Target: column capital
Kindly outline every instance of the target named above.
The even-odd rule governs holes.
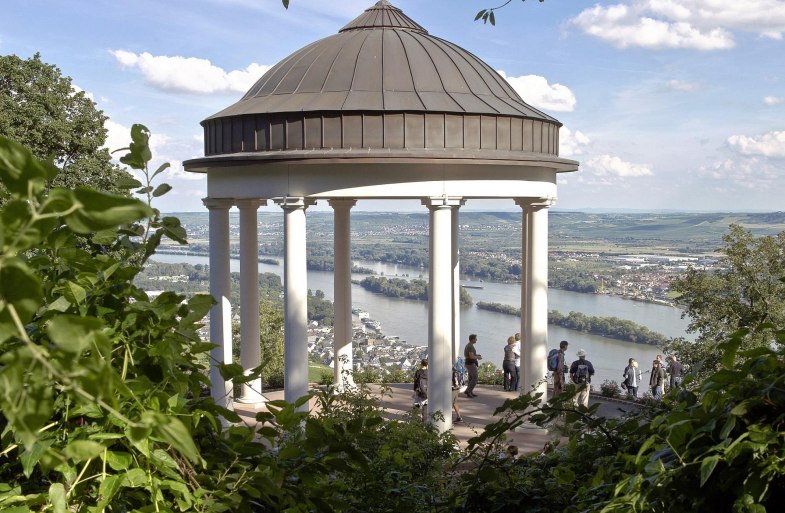
[[[236,206],[240,209],[257,209],[261,206],[267,206],[267,200],[258,198],[243,198],[241,199],[236,199],[235,202]]]
[[[537,211],[545,208],[549,208],[554,205],[556,201],[556,197],[540,197],[538,198],[515,198],[515,203],[519,206],[525,209],[530,209],[533,211]]]
[[[202,199],[203,204],[210,210],[230,209],[234,204],[234,198],[214,198],[208,197]]]
[[[350,209],[357,204],[357,200],[353,199],[338,198],[328,199],[328,204],[334,209]]]
[[[284,197],[272,198],[273,201],[280,206],[285,210],[305,209],[308,207],[316,204],[316,200],[311,199],[303,197],[289,197]]]
[[[449,207],[447,208],[459,207],[465,204],[466,200],[461,197],[449,196],[445,195],[443,196],[429,197],[421,200],[421,203],[428,208],[438,208]]]

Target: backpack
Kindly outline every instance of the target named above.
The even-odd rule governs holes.
[[[459,357],[454,365],[452,370],[455,377],[455,383],[459,388],[463,388],[466,384],[466,368],[464,364],[463,359]]]
[[[577,366],[575,374],[575,382],[579,384],[584,384],[588,382],[589,376],[588,365],[582,364]]]
[[[558,363],[558,357],[559,349],[551,349],[547,357],[547,367],[548,371],[557,371]]]

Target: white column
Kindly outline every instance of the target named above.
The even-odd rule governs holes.
[[[306,224],[305,211],[307,206],[303,197],[293,198],[286,197],[274,200],[282,207],[284,214],[284,310],[285,322],[284,345],[284,400],[292,403],[308,393],[307,315],[307,276],[306,253]],[[307,410],[307,403],[299,410]]]
[[[258,220],[257,211],[260,206],[266,205],[266,201],[258,199],[238,199],[236,203],[240,212],[240,361],[245,373],[249,374],[251,370],[261,365],[260,321],[258,258]],[[249,404],[260,404],[264,402],[262,394],[262,382],[261,377],[243,384],[241,396],[237,401]]]
[[[523,204],[519,203],[522,208],[521,237],[521,308],[520,329],[521,339],[520,343],[521,365],[519,379],[519,394],[528,394],[531,390],[524,385],[523,374],[523,363],[531,358],[527,352],[529,348],[524,341],[527,339],[528,313],[531,309],[529,304],[530,298],[529,277],[528,266],[530,258],[529,238],[529,225],[530,217],[527,210],[528,203]]]
[[[547,374],[547,369],[548,301],[547,297],[548,283],[548,207],[553,204],[553,199],[538,199],[518,202],[524,209],[526,242],[522,252],[526,256],[525,263],[526,276],[525,301],[525,319],[522,323],[522,331],[521,364],[521,382],[523,394],[532,391],[543,393],[543,399],[547,399],[547,385],[544,380]]]
[[[452,287],[453,291],[452,312],[453,323],[452,336],[453,345],[452,352],[452,362],[454,363],[456,359],[461,353],[460,314],[460,275],[459,252],[459,206],[453,206],[451,210],[452,246],[451,256],[452,270]]]
[[[356,200],[340,199],[333,199],[328,201],[334,211],[334,348],[334,383],[338,390],[353,386],[352,372],[353,368],[352,337],[353,333],[352,328],[351,259],[350,209],[356,204]]]
[[[445,419],[434,421],[435,427],[441,432],[452,428],[452,401],[451,378],[453,343],[452,301],[453,293],[452,252],[452,208],[461,204],[459,199],[445,197],[436,197],[422,201],[430,210],[430,262],[429,271],[430,295],[429,299],[428,400],[428,414],[440,411]]]
[[[211,394],[216,403],[229,409],[233,409],[233,385],[231,381],[225,381],[219,372],[218,364],[232,364],[230,282],[229,210],[234,202],[230,199],[204,198],[203,202],[209,211],[209,281],[210,293],[217,302],[210,311],[210,341],[217,346],[211,350],[210,372]]]

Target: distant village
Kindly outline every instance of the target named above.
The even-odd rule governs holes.
[[[353,324],[352,342],[354,371],[360,371],[369,368],[380,370],[386,368],[397,368],[407,372],[427,355],[427,347],[410,345],[396,335],[385,335],[379,322],[370,318],[369,313],[358,309],[353,309],[353,313],[357,320]],[[309,326],[308,333],[308,351],[310,359],[332,367],[334,363],[333,339],[334,335],[333,326],[320,326],[313,321]]]

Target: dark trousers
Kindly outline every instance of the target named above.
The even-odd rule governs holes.
[[[467,388],[465,392],[468,395],[472,395],[474,389],[477,384],[478,380],[478,364],[465,364],[468,376]]]
[[[505,391],[510,391],[514,389],[516,384],[515,373],[515,366],[514,361],[510,360],[504,360],[503,363],[503,385]]]
[[[518,391],[520,379],[520,366],[515,366],[514,381],[513,385],[512,390],[517,391]]]

